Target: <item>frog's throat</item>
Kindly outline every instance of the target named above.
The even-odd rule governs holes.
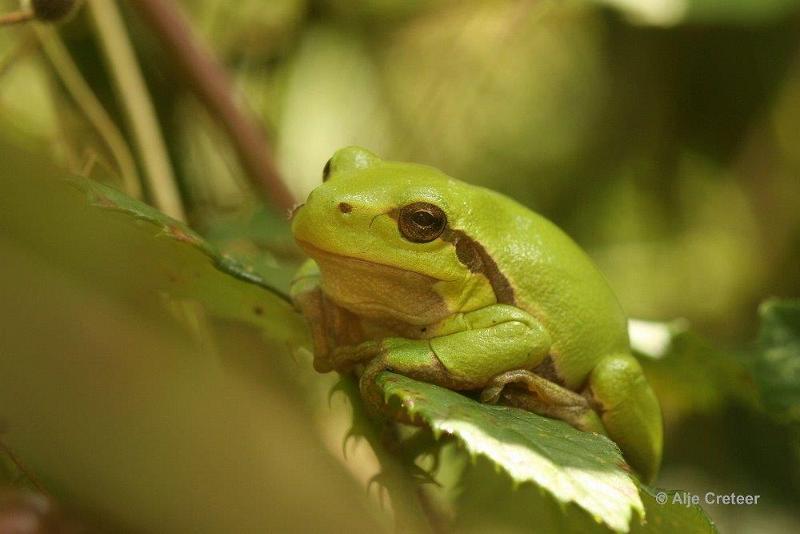
[[[296,241],[301,248],[312,258],[319,263],[324,262],[326,258],[337,260],[343,262],[351,262],[355,265],[374,266],[421,276],[431,281],[431,283],[440,282],[451,282],[455,280],[432,276],[430,274],[400,267],[386,263],[354,257],[323,249],[304,240],[297,239]]]
[[[437,287],[443,280],[419,272],[330,252],[298,239],[299,244],[317,263],[321,271],[323,291],[338,305],[360,316],[381,321],[398,321],[413,325],[431,324],[441,320],[450,313],[446,298]]]

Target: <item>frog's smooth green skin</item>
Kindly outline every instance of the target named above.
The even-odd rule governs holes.
[[[313,258],[299,272],[292,286],[292,296],[312,328],[317,371],[360,369],[360,385],[366,401],[380,408],[384,401],[373,386],[373,378],[385,369],[453,389],[482,391],[482,400],[517,405],[547,416],[560,418],[581,429],[607,433],[620,447],[627,460],[647,482],[658,472],[662,449],[662,424],[659,404],[637,361],[630,354],[626,317],[604,278],[581,249],[555,225],[508,198],[484,188],[465,184],[427,166],[385,161],[363,149],[352,147],[338,151],[324,168],[324,181],[294,213],[292,227],[297,243]]]

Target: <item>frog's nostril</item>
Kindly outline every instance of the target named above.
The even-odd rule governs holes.
[[[352,207],[349,203],[342,202],[338,204],[338,208],[340,212],[345,213],[349,213],[352,211]]]

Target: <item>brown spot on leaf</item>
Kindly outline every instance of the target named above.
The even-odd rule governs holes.
[[[625,462],[621,461],[616,464],[620,469],[621,469],[629,473],[633,474],[634,470]]]
[[[106,208],[115,208],[119,206],[106,196],[92,191],[91,196],[91,203],[97,207]]]
[[[186,231],[185,229],[178,225],[169,225],[166,230],[169,235],[179,241],[184,242],[195,245],[199,243],[198,238],[194,235]]]

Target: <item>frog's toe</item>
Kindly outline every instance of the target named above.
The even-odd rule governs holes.
[[[500,396],[504,388],[504,385],[490,385],[483,389],[480,395],[480,402],[488,404],[496,404],[500,398]]]
[[[315,371],[319,373],[326,373],[332,371],[334,368],[330,358],[326,356],[322,357],[315,355],[313,362],[313,366]]]
[[[494,377],[482,391],[480,397],[481,402],[490,404],[494,404],[498,402],[504,389],[507,385],[516,383],[527,384],[529,371],[521,370],[512,370],[500,374]]]

